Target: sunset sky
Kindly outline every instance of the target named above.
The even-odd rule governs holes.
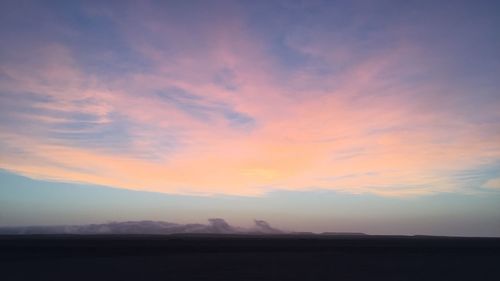
[[[357,231],[378,234],[418,234],[500,236],[500,1],[0,1],[0,225],[74,224],[146,219],[179,222],[202,222],[211,217],[221,217],[236,225],[249,225],[253,219],[265,219],[278,228],[302,231]]]

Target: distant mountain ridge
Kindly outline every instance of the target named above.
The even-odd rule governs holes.
[[[368,235],[368,234],[360,232],[322,232],[321,235],[336,236],[363,236]]]
[[[77,225],[34,226],[8,227],[0,227],[0,234],[28,235],[33,234],[80,234],[84,235],[99,234],[188,234],[192,233],[209,234],[285,234],[287,232],[271,227],[266,221],[260,220],[254,220],[255,225],[250,228],[235,227],[227,223],[224,219],[218,218],[213,218],[208,220],[208,224],[182,224],[159,221],[148,221],[150,220],[138,221],[114,222],[99,224]]]

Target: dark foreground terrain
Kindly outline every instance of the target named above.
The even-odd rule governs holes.
[[[243,236],[180,235],[158,236],[0,236],[0,280],[14,280],[284,280],[500,280],[500,238],[397,237],[387,236]]]

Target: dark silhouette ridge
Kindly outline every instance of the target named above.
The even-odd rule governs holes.
[[[245,228],[232,226],[223,219],[219,218],[210,218],[207,224],[182,224],[159,221],[136,221],[114,222],[99,224],[77,225],[36,226],[6,227],[0,227],[0,234],[17,234],[21,235],[34,234],[79,234],[83,235],[104,234],[175,234],[190,233],[194,234],[198,233],[217,234],[282,234],[287,232],[271,227],[265,220],[254,220],[255,226],[251,228]]]

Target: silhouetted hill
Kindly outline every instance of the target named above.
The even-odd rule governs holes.
[[[78,225],[35,226],[7,227],[0,227],[0,234],[22,235],[37,234],[78,234],[82,235],[105,234],[167,234],[190,233],[235,234],[244,234],[248,233],[259,234],[278,234],[286,232],[271,227],[268,223],[262,220],[255,220],[255,225],[251,228],[245,228],[232,226],[223,219],[219,218],[213,218],[208,220],[209,224],[182,224],[159,221],[137,221],[113,222],[100,224]]]

